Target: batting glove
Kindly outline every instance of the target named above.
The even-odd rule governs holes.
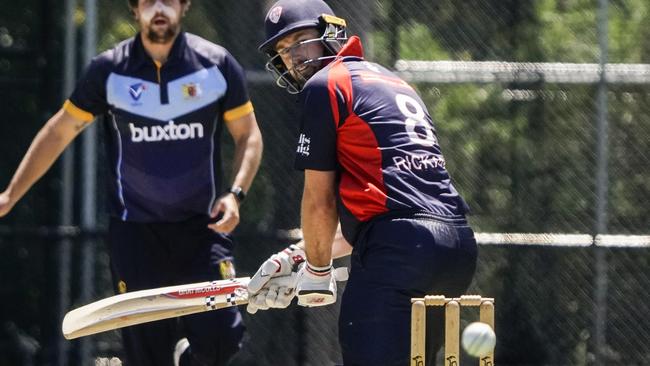
[[[337,288],[336,281],[343,281],[347,280],[348,276],[347,268],[341,267],[334,270],[331,264],[324,267],[319,267],[313,266],[307,262],[298,273],[297,278],[296,290],[298,298],[298,304],[302,306],[311,307],[328,305],[336,302],[337,294]]]
[[[254,314],[259,310],[266,310],[270,308],[284,308],[288,307],[295,296],[295,292],[297,277],[297,273],[292,271],[292,274],[288,276],[274,277],[269,280],[261,290],[254,294],[249,294],[249,301],[247,307],[247,311],[252,314]]]
[[[297,272],[298,266],[305,261],[305,251],[296,245],[291,245],[279,253],[273,255],[263,263],[248,284],[249,302],[247,309],[249,313],[253,314],[258,310],[265,310],[270,307],[279,308],[284,308],[288,306],[295,295],[295,284],[288,286],[284,285],[280,286],[276,284],[272,286],[271,279],[278,277],[288,276]]]

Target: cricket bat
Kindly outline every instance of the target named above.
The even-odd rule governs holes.
[[[136,291],[112,296],[75,309],[67,313],[63,320],[62,327],[63,336],[67,339],[72,339],[137,324],[240,305],[248,303],[247,285],[250,277],[240,277],[227,280],[211,281]],[[295,276],[286,276],[272,279],[280,286],[291,286],[295,280]]]

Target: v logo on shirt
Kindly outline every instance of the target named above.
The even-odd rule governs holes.
[[[129,93],[134,101],[138,101],[142,95],[143,91],[146,90],[146,86],[142,83],[138,83],[131,85],[129,88]]]

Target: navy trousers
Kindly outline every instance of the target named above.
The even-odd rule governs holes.
[[[109,228],[109,245],[112,274],[116,292],[133,291],[158,287],[222,279],[235,276],[232,253],[233,243],[229,236],[215,233],[207,227],[208,219],[202,217],[178,223],[160,223],[148,224],[124,222],[116,219],[111,220]],[[122,332],[125,355],[125,366],[172,366],[174,346],[181,337],[186,336],[190,343],[189,353],[184,355],[182,366],[187,365],[186,360],[191,360],[190,366],[224,365],[238,350],[245,330],[237,307],[220,310],[192,315],[176,319],[165,320],[124,328]]]
[[[470,284],[476,268],[477,247],[473,232],[464,219],[450,219],[432,217],[421,218],[392,218],[376,220],[365,228],[355,242],[351,260],[351,274],[343,294],[339,326],[339,334],[344,364],[348,366],[405,365],[409,364],[410,342],[410,320],[411,298],[431,294],[443,294],[449,297],[463,295]],[[428,360],[433,364],[437,350],[442,346],[444,335],[444,317],[440,307],[437,312],[434,307],[427,318],[427,344]]]

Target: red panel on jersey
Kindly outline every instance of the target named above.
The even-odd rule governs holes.
[[[337,140],[338,146],[338,159],[343,168],[339,189],[342,202],[358,220],[365,221],[379,214],[386,212],[387,191],[384,183],[382,169],[382,156],[375,136],[369,125],[355,114],[351,114],[340,129]]]
[[[351,78],[348,69],[339,60],[329,71],[328,86],[332,111],[337,128],[337,158],[343,168],[339,188],[339,192],[342,202],[353,215],[360,221],[365,221],[379,214],[386,212],[387,191],[384,184],[382,168],[382,155],[378,147],[378,143],[370,126],[352,111],[353,102],[353,91]],[[340,116],[338,94],[343,98],[343,102],[347,107],[345,123],[341,125],[339,120]]]
[[[340,124],[340,118],[341,114],[339,110],[339,101],[337,96],[337,92],[341,94],[343,100],[342,101],[347,107],[346,116],[352,113],[352,85],[349,71],[342,63],[339,58],[332,66],[328,74],[328,90],[332,113],[336,129]]]

